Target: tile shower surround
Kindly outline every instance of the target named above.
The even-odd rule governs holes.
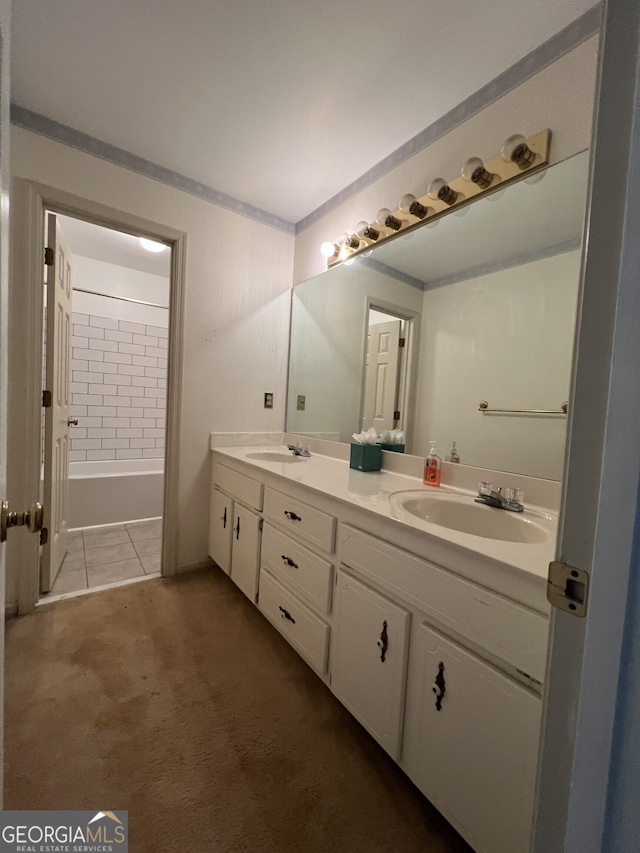
[[[168,328],[74,312],[71,359],[71,415],[78,418],[78,426],[71,428],[70,461],[103,460],[159,457],[164,456]]]

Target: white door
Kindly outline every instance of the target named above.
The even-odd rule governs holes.
[[[234,521],[233,512],[233,500],[218,489],[214,488],[211,495],[209,532],[209,555],[224,572],[229,575],[231,571],[231,565],[232,529]]]
[[[394,412],[396,407],[400,332],[401,320],[370,325],[368,335],[368,347],[363,410],[363,430],[373,426],[379,434],[383,430],[395,428]]]
[[[261,535],[261,517],[236,503],[234,509],[234,523],[232,539],[231,579],[252,602],[256,604],[258,591]]]
[[[338,614],[331,654],[333,662],[331,689],[336,696],[393,758],[399,759],[401,743],[410,613],[354,578],[339,571],[336,592]]]
[[[47,308],[46,387],[51,393],[51,405],[45,411],[44,488],[43,496],[44,524],[48,532],[48,538],[43,548],[41,564],[41,593],[50,591],[67,551],[68,533],[68,476],[70,409],[69,365],[72,323],[72,288],[71,253],[63,237],[55,214],[47,213],[47,246],[52,252],[53,265],[47,266]]]

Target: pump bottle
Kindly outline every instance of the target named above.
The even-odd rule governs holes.
[[[436,441],[430,441],[430,450],[425,460],[423,481],[424,485],[436,487],[440,487],[442,459],[435,453]]]

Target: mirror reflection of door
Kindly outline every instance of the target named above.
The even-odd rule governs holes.
[[[405,321],[372,307],[369,311],[363,403],[362,430],[366,430],[373,426],[378,434],[384,431],[402,427],[402,412],[399,413],[400,383],[404,337],[402,328]]]

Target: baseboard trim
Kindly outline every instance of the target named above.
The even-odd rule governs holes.
[[[187,563],[179,564],[176,567],[176,574],[182,574],[204,568],[209,568],[214,566],[213,561],[207,557],[206,559]]]

